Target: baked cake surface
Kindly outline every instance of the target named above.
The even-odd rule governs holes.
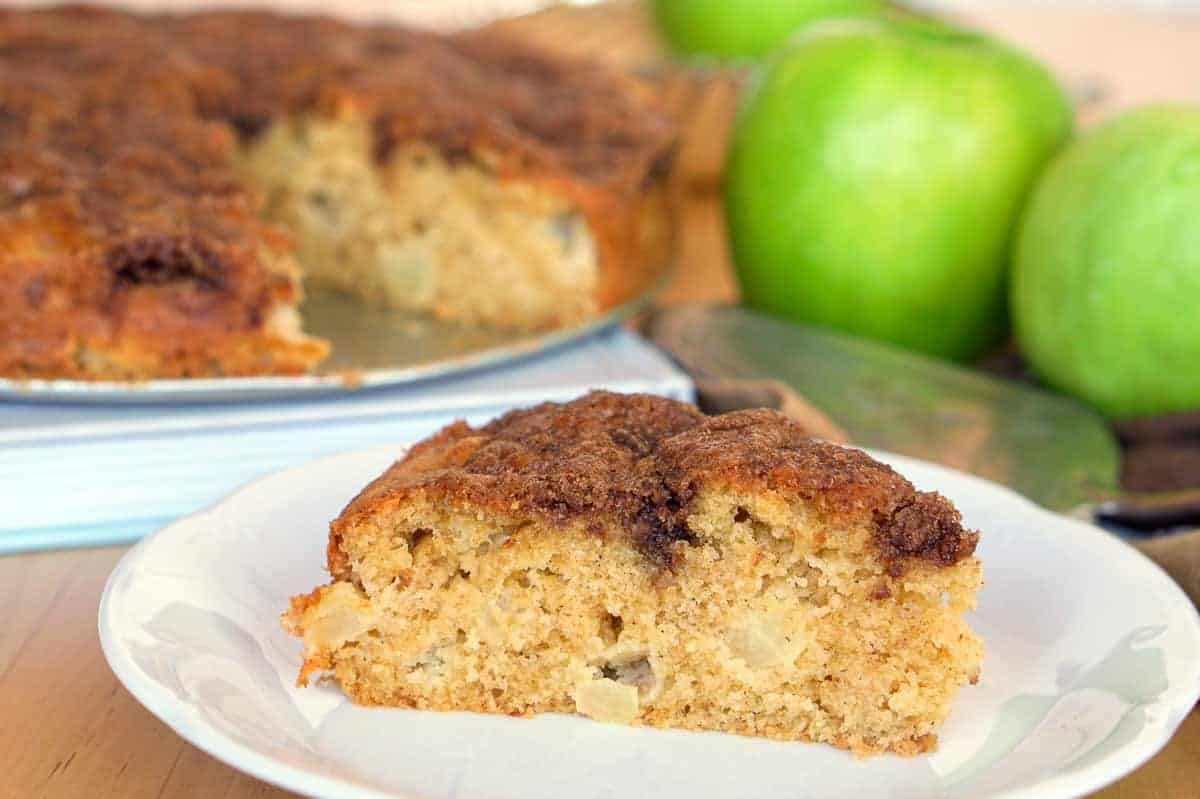
[[[125,378],[301,372],[322,359],[328,346],[300,332],[300,276],[356,293],[370,301],[472,322],[537,329],[572,322],[620,299],[669,253],[669,234],[663,185],[674,132],[638,83],[592,64],[561,60],[485,32],[443,36],[390,26],[357,27],[325,19],[242,11],[146,17],[95,7],[32,11],[0,10],[0,376]]]
[[[958,512],[940,495],[916,491],[902,476],[861,452],[818,441],[776,411],[755,410],[706,417],[690,405],[651,396],[594,393],[573,402],[512,412],[478,429],[457,422],[421,443],[360,493],[331,524],[327,555],[332,582],[294,600],[283,623],[305,641],[300,683],[326,672],[358,703],[508,713],[575,712],[601,720],[827,742],[861,753],[928,751],[959,687],[978,678],[983,645],[962,620],[981,582],[976,533],[963,529]]]

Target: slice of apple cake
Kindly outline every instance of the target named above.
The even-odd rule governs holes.
[[[690,405],[652,396],[593,393],[575,401],[512,412],[478,429],[457,422],[421,443],[360,493],[331,525],[327,556],[333,582],[293,599],[283,624],[304,639],[300,684],[325,672],[354,700],[366,704],[507,713],[574,712],[603,721],[722,731],[784,739],[828,742],[861,754],[887,750],[908,755],[930,750],[959,687],[978,678],[983,646],[961,615],[973,605],[982,574],[973,552],[979,535],[963,529],[958,512],[940,495],[918,491],[896,472],[859,451],[818,441],[778,412],[754,409],[707,417]]]

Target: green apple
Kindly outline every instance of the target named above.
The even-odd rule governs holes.
[[[1075,395],[1115,418],[1200,408],[1200,108],[1161,105],[1129,112],[1098,128],[1062,152],[1041,179],[1021,223],[1012,276],[1012,305],[1017,339],[1034,370],[1050,385]]]
[[[651,5],[654,18],[665,39],[676,52],[687,54],[706,54],[724,57],[755,56],[768,52],[798,29],[815,20],[829,17],[879,13],[886,7],[884,0],[652,0]]]
[[[818,24],[776,54],[747,93],[735,127],[725,184],[726,215],[739,281],[747,305],[790,318],[830,326],[944,357],[968,361],[996,343],[1006,331],[1006,273],[1012,232],[1022,204],[1040,168],[1069,137],[1073,117],[1069,102],[1046,70],[1023,54],[982,35],[930,22],[855,20]]]

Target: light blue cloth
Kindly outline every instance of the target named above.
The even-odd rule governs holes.
[[[377,389],[330,397],[267,402],[176,405],[102,405],[0,402],[0,552],[123,542],[137,539],[178,517],[209,506],[240,485],[265,474],[329,454],[388,442],[409,443],[460,417],[476,424],[512,408],[547,400],[565,401],[594,388],[646,392],[692,400],[692,383],[658,351],[634,334],[617,328],[547,354],[507,366],[395,389]]]

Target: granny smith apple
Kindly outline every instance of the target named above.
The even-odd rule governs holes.
[[[1036,372],[1049,384],[1086,400],[1108,414],[1117,417],[1200,408],[1200,108],[1161,105],[1137,110],[1114,119],[1067,148],[1041,178],[1021,224],[1012,277],[1013,323],[1021,348]]]
[[[727,222],[743,298],[751,306],[789,318],[834,327],[948,358],[970,360],[997,342],[1007,329],[1005,300],[1010,242],[1018,214],[1038,171],[1069,136],[1073,117],[1069,102],[1048,72],[1028,56],[982,35],[931,22],[861,20],[817,24],[776,54],[747,93],[735,126],[725,184]]]
[[[663,36],[676,52],[687,54],[706,54],[724,57],[754,56],[766,53],[798,29],[815,20],[829,17],[877,13],[885,8],[884,0],[652,0],[651,5],[654,17]]]

